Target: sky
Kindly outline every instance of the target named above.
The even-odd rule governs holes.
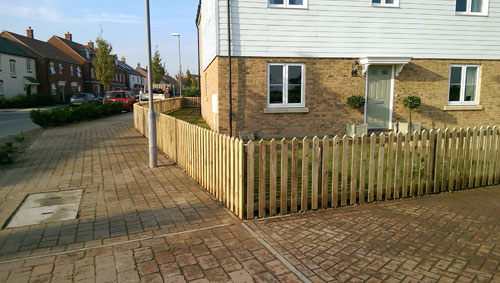
[[[0,31],[5,30],[24,35],[29,25],[33,28],[35,39],[46,41],[54,35],[62,37],[69,31],[72,35],[75,42],[87,44],[89,40],[95,41],[102,29],[104,38],[112,44],[114,53],[120,58],[124,56],[128,64],[135,68],[140,61],[142,67],[147,66],[147,58],[145,18],[145,6],[143,0],[88,0],[84,1],[70,0],[0,0]],[[181,59],[183,72],[189,69],[192,74],[198,74],[197,33],[195,22],[198,0],[150,0],[151,36],[153,53],[157,45],[162,60],[166,65],[167,72],[171,74],[179,72],[177,37],[170,36],[173,33],[181,33]]]

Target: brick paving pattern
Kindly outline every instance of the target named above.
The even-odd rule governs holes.
[[[302,282],[300,278],[314,282],[366,281],[429,282],[500,282],[500,187],[490,188],[314,212],[246,222],[252,231],[248,231],[242,223],[164,156],[158,155],[160,168],[148,169],[147,141],[131,127],[132,119],[130,113],[115,117],[49,130],[37,141],[14,167],[4,172],[0,178],[0,225],[5,223],[27,194],[51,191],[83,189],[84,193],[78,219],[17,228],[0,230],[0,282]]]

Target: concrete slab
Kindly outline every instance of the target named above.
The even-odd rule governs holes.
[[[27,198],[11,220],[6,228],[11,228],[45,223],[57,221],[61,221],[75,219],[77,216],[83,190],[72,190],[70,191],[65,191],[50,193],[35,194],[31,195]]]

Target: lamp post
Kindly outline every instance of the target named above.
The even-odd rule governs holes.
[[[147,49],[148,57],[148,78],[149,104],[148,120],[149,140],[149,168],[157,168],[157,161],[156,138],[156,118],[153,105],[153,86],[152,61],[151,44],[150,21],[149,4],[149,0],[145,0],[146,26]]]
[[[179,93],[182,98],[182,80],[181,73],[182,75],[181,62],[181,57],[180,40],[180,33],[174,33],[171,35],[178,38],[178,48],[179,66],[179,76],[178,74],[179,82]]]

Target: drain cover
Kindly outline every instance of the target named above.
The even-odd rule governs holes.
[[[83,191],[81,190],[72,190],[70,191],[65,191],[49,193],[45,193],[29,195],[12,218],[7,227],[10,228],[25,226],[51,222],[76,219]]]

